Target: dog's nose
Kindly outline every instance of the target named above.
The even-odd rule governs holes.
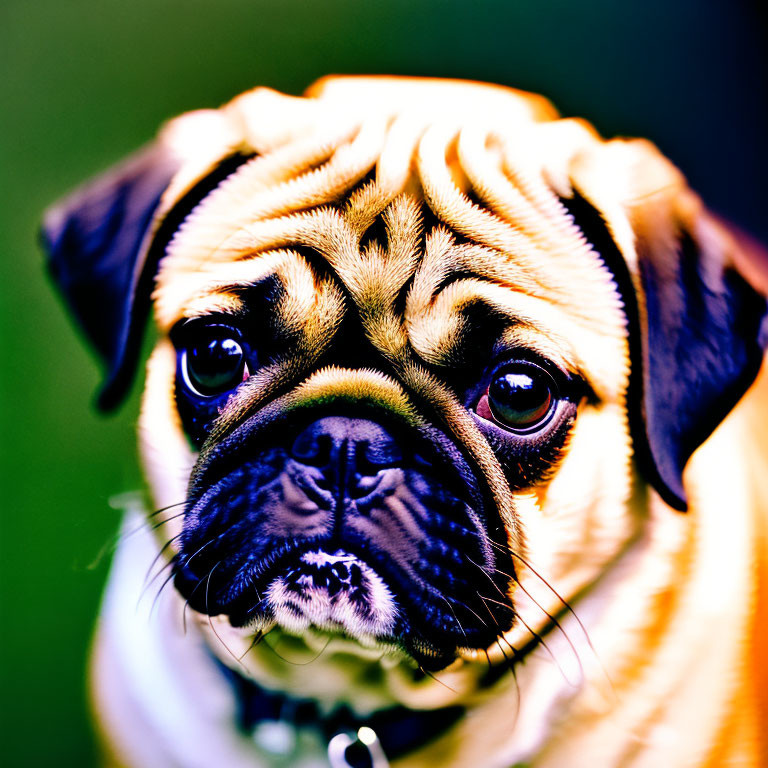
[[[367,419],[339,417],[324,417],[310,424],[295,439],[291,449],[291,456],[298,462],[321,470],[320,478],[312,472],[314,482],[327,490],[345,490],[352,498],[359,498],[371,492],[377,483],[382,470],[400,465],[403,455],[395,440],[383,426]]]

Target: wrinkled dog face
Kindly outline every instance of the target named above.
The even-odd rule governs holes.
[[[646,486],[633,482],[632,454],[667,503],[683,509],[682,466],[754,375],[761,303],[730,267],[729,243],[675,170],[644,141],[603,141],[583,122],[559,119],[545,100],[527,94],[473,83],[342,79],[325,80],[301,100],[258,88],[214,112],[186,115],[167,127],[154,154],[136,159],[123,175],[159,174],[153,233],[139,249],[132,298],[156,275],[154,306],[161,339],[150,360],[140,430],[144,461],[161,525],[180,605],[189,604],[222,661],[270,684],[312,693],[312,683],[296,665],[278,670],[257,641],[266,636],[300,636],[330,663],[336,648],[346,654],[336,691],[346,699],[367,685],[403,703],[447,702],[475,689],[490,664],[503,664],[528,652],[625,549],[642,523]],[[116,343],[90,332],[114,370],[104,401],[114,400],[131,354],[137,309],[115,313]],[[48,224],[57,270],[72,217],[67,212]],[[383,667],[365,683],[349,672],[354,656]],[[441,670],[442,681],[418,680],[413,670]],[[129,198],[135,186],[119,185],[107,191]]]
[[[576,521],[609,539],[570,573],[574,589],[585,585],[634,530],[619,511],[628,492],[629,445],[621,402],[626,380],[625,324],[613,282],[541,171],[523,168],[519,187],[502,174],[515,162],[515,143],[534,135],[543,158],[560,131],[575,131],[582,141],[592,140],[587,131],[568,123],[547,134],[524,118],[531,107],[514,101],[521,134],[498,135],[494,123],[458,134],[412,105],[410,115],[333,112],[328,118],[340,137],[328,142],[328,129],[315,114],[303,140],[248,158],[190,214],[167,248],[157,282],[157,316],[171,343],[162,342],[150,366],[143,434],[153,476],[170,454],[158,446],[172,425],[180,449],[182,431],[193,448],[189,470],[160,467],[161,478],[177,477],[177,486],[158,491],[159,506],[187,496],[184,516],[174,523],[174,584],[193,610],[239,629],[240,646],[228,626],[220,628],[235,653],[275,627],[292,634],[318,630],[352,639],[364,647],[402,651],[425,670],[443,669],[459,656],[504,658],[529,645],[563,605],[526,567],[528,549],[538,533],[536,561],[552,570],[582,542],[572,540]],[[586,456],[567,447],[587,442],[598,418],[602,436]],[[515,586],[527,574],[538,607]],[[565,491],[566,478],[584,477]]]

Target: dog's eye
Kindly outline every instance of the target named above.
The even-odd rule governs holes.
[[[248,375],[244,350],[239,340],[233,337],[232,332],[227,333],[227,329],[213,327],[206,330],[206,334],[195,343],[189,345],[182,351],[181,370],[185,385],[194,393],[203,397],[213,397],[233,389]]]
[[[479,401],[476,410],[481,417],[491,420],[513,431],[520,432],[529,432],[542,427],[549,421],[555,411],[557,386],[552,376],[545,370],[534,363],[519,361],[505,366],[493,374],[486,393]]]

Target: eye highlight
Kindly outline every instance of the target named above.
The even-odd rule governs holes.
[[[199,330],[193,339],[181,350],[180,368],[184,385],[195,395],[205,398],[211,398],[225,393],[233,389],[248,376],[245,350],[238,333],[235,329],[224,326],[208,326]]]
[[[516,433],[529,433],[540,429],[548,423],[554,414],[557,403],[557,385],[553,377],[543,368],[531,362],[525,361],[516,361],[504,365],[492,375],[486,392],[477,404],[476,411],[478,415]]]

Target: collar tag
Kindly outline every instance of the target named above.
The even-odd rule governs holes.
[[[385,755],[379,739],[375,731],[371,727],[364,726],[359,728],[354,738],[347,733],[338,733],[328,742],[328,758],[332,768],[361,768],[364,764],[368,768],[390,768],[390,764]],[[363,761],[350,762],[347,754],[350,747],[355,748]]]

